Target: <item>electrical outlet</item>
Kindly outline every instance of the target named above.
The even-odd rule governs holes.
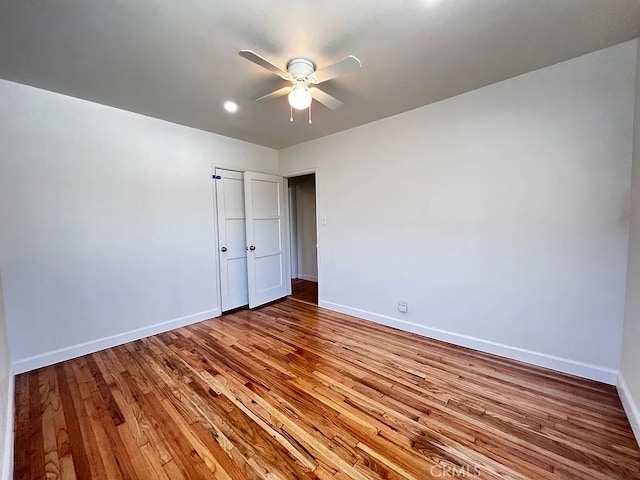
[[[398,311],[403,313],[407,313],[408,311],[408,305],[406,301],[399,301],[398,304]]]

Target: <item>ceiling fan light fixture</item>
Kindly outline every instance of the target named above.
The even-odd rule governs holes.
[[[304,81],[298,81],[295,86],[288,95],[288,101],[291,107],[298,110],[303,110],[307,108],[311,105],[312,100],[312,96],[310,91],[308,87]]]

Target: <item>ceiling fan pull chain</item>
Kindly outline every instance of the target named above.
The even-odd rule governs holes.
[[[311,103],[309,106],[309,124],[313,123],[312,122],[311,115]]]
[[[290,104],[290,122],[291,122],[295,121],[293,119],[293,108]]]

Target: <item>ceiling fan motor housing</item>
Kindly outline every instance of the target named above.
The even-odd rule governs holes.
[[[295,58],[290,60],[287,64],[287,70],[289,74],[293,80],[301,78],[307,78],[314,74],[315,69],[315,65],[310,60],[302,58]]]

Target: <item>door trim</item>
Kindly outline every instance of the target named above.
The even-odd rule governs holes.
[[[213,218],[212,226],[213,224],[213,247],[214,267],[216,275],[216,298],[218,311],[220,312],[218,316],[222,316],[222,294],[221,290],[222,286],[220,259],[218,254],[220,246],[219,243],[219,221],[217,211],[217,195],[215,175],[216,168],[221,168],[216,166],[217,165],[212,162],[211,167],[212,202],[213,210],[212,212]]]
[[[319,214],[320,210],[320,177],[318,168],[314,167],[314,168],[305,169],[287,173],[286,175],[282,175],[287,181],[287,186],[290,178],[297,177],[310,174],[314,174],[315,178],[316,213],[316,232],[317,254],[317,269],[318,275],[317,279],[318,285],[318,306],[323,298],[322,294],[324,281],[323,280],[323,273],[321,260],[322,256],[321,252],[322,248],[322,230],[321,219]],[[289,199],[287,194],[286,202],[287,214],[291,211],[289,203]]]

